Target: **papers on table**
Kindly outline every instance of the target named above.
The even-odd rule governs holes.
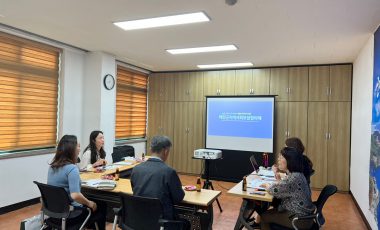
[[[136,159],[133,157],[128,156],[126,157],[121,158],[125,160],[135,161]]]
[[[115,165],[122,166],[128,166],[134,164],[132,162],[121,161],[119,162],[112,163]]]
[[[259,173],[258,171],[258,175],[268,177],[273,177],[275,176],[273,171],[272,170],[262,169],[260,167]]]
[[[111,190],[115,188],[116,186],[116,182],[112,180],[96,179],[89,179],[91,180],[82,181],[82,186],[85,186],[100,189],[107,190]]]
[[[254,179],[253,179],[249,182],[247,187],[256,189],[261,190],[266,190],[262,187],[260,186],[263,184],[271,184],[275,181],[271,179],[269,180],[261,178],[256,178]]]

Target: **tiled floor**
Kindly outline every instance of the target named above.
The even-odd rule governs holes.
[[[367,229],[350,195],[349,194],[337,193],[329,199],[324,208],[324,214],[326,218],[326,223],[324,227],[325,230],[363,230]],[[220,230],[230,230],[234,227],[238,214],[241,203],[241,199],[239,198],[230,196],[226,194],[227,190],[232,187],[235,183],[213,181],[214,189],[222,191],[222,194],[219,200],[220,200],[223,209],[223,213],[219,212],[218,206],[214,202],[214,220],[213,229]],[[39,214],[40,204],[36,204],[22,209],[5,214],[0,215],[0,229],[8,229],[15,230],[20,228],[20,221],[24,219]],[[192,184],[196,183],[196,176],[180,175],[181,180],[184,185]],[[313,193],[313,200],[317,199],[319,192],[315,191]],[[109,223],[107,225],[107,229],[111,229],[113,224]]]

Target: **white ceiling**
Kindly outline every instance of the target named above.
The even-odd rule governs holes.
[[[380,23],[380,0],[240,0],[233,6],[226,5],[224,0],[28,0],[0,0],[0,23],[30,32],[90,51],[102,51],[115,55],[117,59],[152,71],[187,70],[197,69],[196,64],[206,64],[240,62],[253,62],[255,67],[353,62],[361,48]],[[132,31],[125,31],[113,25],[111,22],[194,12],[203,11],[211,18],[210,22]],[[234,44],[240,49],[234,51],[203,54],[171,55],[164,49],[219,45]]]

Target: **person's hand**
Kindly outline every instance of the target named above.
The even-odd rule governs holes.
[[[281,174],[279,173],[275,173],[275,179],[277,180],[281,180]]]
[[[93,165],[94,169],[96,167],[102,166],[107,164],[105,163],[107,163],[105,159],[100,159],[94,163]]]
[[[266,189],[267,189],[271,186],[267,183],[264,183],[259,186]]]
[[[95,202],[91,201],[89,201],[89,203],[88,207],[94,212],[97,210],[97,206]]]
[[[274,174],[278,174],[276,173],[280,170],[278,170],[278,167],[275,163],[273,166],[272,164],[272,172],[273,170]]]

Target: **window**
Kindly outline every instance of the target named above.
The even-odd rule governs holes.
[[[117,84],[116,107],[116,139],[142,138],[146,136],[146,125],[147,103],[147,76],[143,74],[130,71],[124,67],[118,65],[117,70]]]
[[[0,153],[22,150],[52,147],[56,145],[57,133],[58,84],[60,49],[43,44],[0,32],[0,136]]]

